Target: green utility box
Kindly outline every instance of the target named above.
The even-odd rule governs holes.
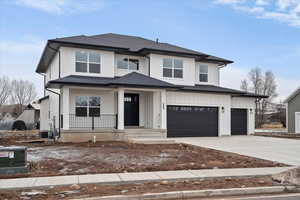
[[[0,147],[0,174],[6,174],[23,173],[27,173],[28,171],[26,166],[27,160],[27,147],[19,146],[12,146],[10,147]]]

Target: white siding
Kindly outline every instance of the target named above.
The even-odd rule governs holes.
[[[48,131],[50,130],[49,125],[49,117],[48,119],[49,111],[49,99],[47,99],[43,100],[40,104],[40,130],[43,131]]]
[[[64,77],[70,75],[82,75],[89,76],[108,77],[114,77],[114,52],[98,50],[91,50],[76,48],[65,47],[61,47],[60,49],[61,53],[61,77]],[[75,71],[75,53],[76,51],[80,51],[95,52],[99,53],[101,56],[101,73],[80,73]]]
[[[119,54],[115,54],[115,60],[114,64],[115,68],[115,76],[122,76],[129,73],[133,72],[137,72],[141,73],[145,75],[148,75],[148,59],[146,57],[134,56],[123,55]],[[138,59],[139,61],[139,68],[138,70],[120,69],[117,66],[117,62],[119,59],[128,58]]]
[[[231,135],[231,97],[230,95],[212,94],[198,93],[180,92],[167,92],[167,105],[177,105],[198,106],[204,106],[219,107],[219,136],[222,136]],[[222,107],[224,107],[224,112],[222,112]]]
[[[206,84],[219,86],[219,66],[216,64],[208,63],[204,63],[196,62],[195,79],[195,83],[198,84]],[[208,67],[208,82],[200,82],[199,77],[200,69],[200,65],[202,64],[207,65]]]
[[[194,85],[195,83],[195,59],[191,58],[179,57],[163,55],[154,54],[150,54],[150,76],[154,78],[160,79],[164,81],[179,85]],[[169,78],[163,77],[163,67],[162,69],[163,58],[172,58],[179,59],[183,60],[183,78]]]
[[[247,109],[248,129],[248,135],[250,134],[254,134],[255,126],[255,98],[237,97],[232,97],[231,102],[231,106],[232,108],[236,108]]]

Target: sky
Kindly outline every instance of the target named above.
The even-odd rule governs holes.
[[[279,95],[276,101],[282,101],[300,85],[300,0],[188,0],[182,1],[166,0],[24,0],[0,0],[0,75],[5,75],[13,79],[25,79],[34,82],[41,98],[43,91],[43,77],[34,72],[44,47],[48,39],[78,35],[92,35],[106,33],[115,33],[139,36],[154,40],[158,37],[160,42],[165,42],[181,46],[234,61],[235,62],[221,69],[221,86],[239,89],[241,80],[245,78],[252,67],[260,67],[264,71],[270,70],[275,74]]]

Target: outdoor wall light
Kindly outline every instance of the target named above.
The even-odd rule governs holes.
[[[250,114],[253,114],[253,110],[254,109],[250,108]]]
[[[221,108],[223,114],[225,112],[225,108],[223,106]]]

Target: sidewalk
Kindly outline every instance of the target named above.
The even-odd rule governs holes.
[[[159,181],[166,180],[195,179],[230,177],[253,176],[271,175],[277,173],[293,168],[294,167],[271,167],[269,168],[247,168],[225,169],[192,170],[165,171],[149,172],[127,173],[98,174],[79,175],[63,176],[41,177],[26,178],[8,179],[0,179],[0,189],[28,188],[36,187],[53,186],[80,184],[98,183],[101,184],[116,184],[135,183],[140,182]]]

